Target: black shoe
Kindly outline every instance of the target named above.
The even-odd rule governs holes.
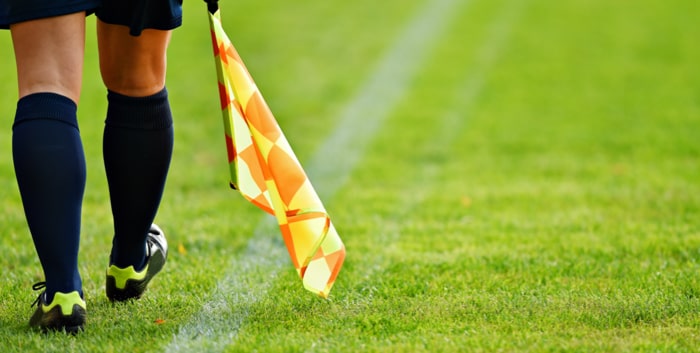
[[[29,323],[31,327],[39,327],[43,332],[54,331],[62,331],[72,334],[76,334],[84,329],[84,325],[86,320],[86,304],[84,300],[77,291],[66,293],[56,292],[51,303],[46,303],[46,293],[44,290],[37,298],[31,306],[37,305],[37,309],[32,316]],[[33,285],[33,290],[40,290],[45,288],[45,282],[40,282]]]
[[[146,250],[147,256],[146,265],[142,270],[137,272],[132,265],[122,269],[114,265],[109,266],[106,273],[106,294],[110,301],[123,301],[140,298],[146,289],[148,284],[151,280],[163,267],[167,258],[168,246],[163,232],[157,225],[153,224],[148,232]]]

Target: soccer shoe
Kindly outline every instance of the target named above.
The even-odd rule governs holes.
[[[107,270],[106,277],[106,295],[110,301],[123,301],[140,298],[146,289],[148,284],[151,280],[163,267],[167,258],[168,246],[163,232],[157,225],[153,224],[150,229],[146,239],[147,243],[146,248],[147,258],[145,267],[140,271],[136,271],[132,265],[125,268],[120,268],[114,265],[110,265]]]
[[[46,303],[46,293],[44,290],[37,298],[31,306],[37,305],[37,309],[30,319],[29,326],[40,328],[43,332],[54,331],[62,331],[72,334],[76,334],[83,330],[86,319],[86,303],[80,295],[78,291],[73,291],[69,293],[56,292],[51,303]],[[40,290],[45,288],[45,282],[40,282],[33,285],[33,290]]]

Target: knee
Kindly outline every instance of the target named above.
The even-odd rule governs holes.
[[[135,97],[148,96],[156,93],[162,90],[165,85],[165,69],[161,70],[148,67],[125,67],[122,68],[102,70],[102,76],[105,86],[111,91],[119,93],[123,95]]]

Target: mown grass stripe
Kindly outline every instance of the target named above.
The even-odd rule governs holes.
[[[476,47],[469,60],[467,67],[455,73],[458,77],[450,87],[446,87],[449,95],[443,99],[445,105],[435,104],[440,107],[431,118],[437,125],[424,135],[414,141],[416,154],[427,152],[450,155],[453,147],[468,123],[475,100],[479,97],[493,67],[497,62],[507,43],[508,37],[522,10],[523,0],[505,0],[492,19],[486,23],[486,32],[480,37],[481,45]],[[406,189],[412,191],[396,193],[394,212],[383,217],[380,227],[372,231],[379,236],[373,237],[373,246],[379,248],[390,248],[405,241],[402,237],[408,220],[427,207],[428,200],[437,190],[445,172],[444,165],[431,163],[414,169],[405,175]],[[385,252],[369,252],[363,255],[362,278],[355,281],[358,291],[350,296],[346,310],[354,313],[371,311],[375,304],[374,298],[381,297],[381,294],[375,295],[375,291],[382,291],[380,283],[386,280],[386,274],[389,270]],[[305,352],[332,351],[335,343],[329,343],[322,338],[309,344]],[[394,120],[394,129],[408,129],[411,127],[400,125],[405,119]],[[405,124],[412,124],[409,118]]]
[[[376,69],[354,99],[346,106],[334,131],[317,150],[308,169],[310,177],[321,197],[328,197],[335,193],[336,189],[344,184],[351,171],[362,157],[370,141],[394,108],[405,95],[407,90],[411,86],[410,81],[425,61],[437,39],[449,24],[456,13],[455,6],[469,1],[451,0],[427,1],[425,6],[419,9],[418,14],[379,63]],[[337,156],[343,156],[339,161]]]
[[[366,82],[342,112],[335,129],[320,147],[305,169],[320,196],[327,200],[342,186],[357,163],[362,159],[365,149],[389,114],[406,92],[409,80],[414,76],[430,51],[432,40],[439,37],[453,14],[455,5],[459,4],[460,0],[430,0],[418,13],[384,56]],[[270,284],[277,276],[277,272],[289,261],[277,233],[273,219],[266,217],[260,224],[243,255],[234,259],[223,278],[218,284],[209,301],[203,305],[201,312],[182,328],[164,350],[168,352],[203,350],[210,352],[221,351],[236,338],[239,330],[248,317],[248,308],[266,295]]]
[[[476,99],[482,90],[488,75],[505,46],[509,35],[521,12],[525,1],[513,0],[505,3],[498,14],[491,23],[483,39],[483,43],[474,54],[473,66],[464,75],[454,89],[444,110],[434,120],[440,124],[436,135],[440,138],[426,138],[423,145],[415,147],[419,151],[429,150],[449,154],[453,146],[469,119],[469,112]],[[412,213],[417,211],[436,188],[443,170],[437,165],[432,164],[415,168],[415,173],[410,174],[412,184],[407,189],[414,192],[400,194],[396,204],[402,206],[396,208],[396,213],[389,215],[382,228],[376,231],[384,236],[375,238],[376,247],[386,247],[400,242],[401,228],[406,224],[402,220],[408,219]],[[374,284],[377,280],[376,276],[382,274],[386,269],[381,265],[385,263],[381,258],[381,254],[374,257],[366,257],[367,261],[363,279],[367,293],[371,293]],[[362,305],[366,305],[370,300],[365,300]]]

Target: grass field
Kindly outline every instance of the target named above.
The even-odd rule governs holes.
[[[86,332],[76,337],[37,334],[28,329],[33,283],[43,278],[25,222],[12,168],[10,130],[16,99],[14,64],[8,31],[0,32],[0,111],[5,127],[0,136],[0,246],[0,350],[7,352],[685,352],[700,351],[700,154],[700,26],[696,25],[699,1],[510,0],[262,1],[222,1],[223,23],[325,203],[348,250],[345,265],[328,301],[303,290],[273,222],[228,187],[228,172],[205,7],[200,1],[185,1],[186,22],[175,34],[170,50],[169,89],[176,120],[176,148],[164,202],[156,220],[169,236],[171,251],[168,264],[141,301],[115,306],[104,297],[104,278],[112,226],[100,147],[106,95],[98,75],[94,34],[89,32],[85,85],[79,113],[88,166],[80,260],[89,314]]]

